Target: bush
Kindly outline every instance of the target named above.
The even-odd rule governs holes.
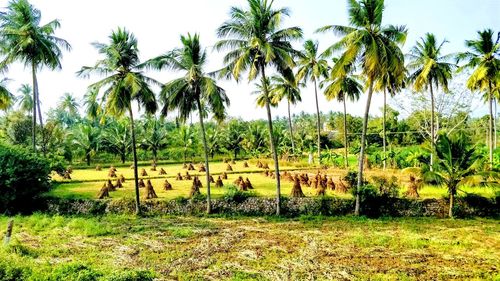
[[[241,191],[234,185],[228,185],[224,188],[226,189],[223,197],[226,201],[240,203],[244,202],[247,198],[251,197],[255,197],[255,194],[251,192],[246,191]]]
[[[28,151],[3,145],[0,144],[0,213],[13,213],[30,211],[33,205],[42,193],[46,192],[51,188],[50,175],[51,170],[49,162],[28,152]]]

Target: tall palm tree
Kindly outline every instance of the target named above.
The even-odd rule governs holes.
[[[271,77],[271,91],[274,93],[273,98],[273,102],[277,103],[283,99],[286,99],[287,103],[288,115],[288,121],[289,125],[290,137],[292,148],[293,153],[296,153],[294,139],[293,129],[291,115],[291,104],[295,105],[299,102],[301,102],[301,98],[299,86],[297,79],[291,79],[281,76],[276,75]]]
[[[440,85],[444,89],[442,90],[448,91],[448,83],[451,79],[453,70],[455,66],[449,62],[453,56],[449,55],[442,55],[441,53],[443,45],[449,41],[444,40],[438,44],[434,35],[430,33],[426,33],[424,37],[413,47],[408,55],[410,61],[407,67],[410,72],[409,79],[412,84],[415,91],[420,92],[429,89],[431,98],[431,120],[430,124],[431,146],[431,153],[430,166],[432,170],[433,164],[434,150],[436,138],[435,125],[435,107],[434,86],[437,90]]]
[[[20,93],[16,98],[17,103],[19,107],[22,111],[26,111],[28,114],[33,111],[34,103],[33,104],[32,87],[28,84],[22,84],[18,90],[16,92]]]
[[[313,42],[312,40],[308,40],[304,43],[303,50],[299,58],[298,62],[299,70],[298,68],[297,79],[300,80],[310,80],[314,84],[317,121],[317,142],[318,164],[321,160],[321,141],[320,137],[321,129],[321,123],[318,99],[318,82],[321,77],[327,77],[328,65],[327,61],[320,56],[318,52],[318,42]]]
[[[348,99],[353,102],[359,100],[360,96],[363,91],[363,87],[359,81],[360,79],[355,75],[349,73],[353,70],[345,72],[345,75],[337,76],[331,76],[327,79],[322,82],[321,87],[325,87],[324,94],[328,101],[335,99],[338,101],[343,103],[343,113],[344,135],[344,160],[345,168],[348,169],[349,168],[348,157],[348,141],[347,137],[348,133],[347,128],[347,119],[346,100]]]
[[[151,84],[160,84],[154,80],[144,75],[142,71],[142,66],[139,60],[139,51],[137,45],[137,41],[134,35],[125,29],[119,28],[109,36],[109,44],[99,43],[93,43],[93,45],[103,57],[93,67],[84,66],[76,75],[83,77],[89,77],[92,73],[101,76],[105,76],[105,78],[89,86],[89,89],[94,89],[98,91],[104,87],[103,99],[106,103],[105,108],[108,113],[117,116],[121,116],[128,111],[130,119],[130,129],[132,140],[132,149],[134,160],[134,169],[136,213],[140,215],[140,208],[136,143],[132,102],[136,101],[140,107],[144,107],[146,112],[152,114],[157,111],[157,104],[155,95],[151,88]]]
[[[69,43],[62,39],[54,36],[55,30],[59,28],[60,24],[58,20],[53,20],[46,24],[40,26],[41,14],[40,10],[36,9],[26,0],[15,0],[10,1],[5,12],[0,14],[0,35],[3,45],[4,58],[0,63],[0,69],[4,69],[10,64],[16,61],[21,62],[27,67],[31,67],[33,88],[33,124],[32,133],[33,149],[36,153],[36,127],[37,109],[39,115],[40,123],[43,128],[43,123],[41,117],[40,102],[38,88],[37,71],[44,67],[47,67],[52,70],[61,68],[61,62],[62,52],[61,48],[67,50],[71,49]]]
[[[9,80],[5,78],[1,80],[0,81],[0,110],[7,110],[12,107],[13,103],[15,102],[15,98],[12,94],[7,88],[5,84]]]
[[[198,34],[191,35],[189,32],[187,36],[181,36],[182,47],[174,50],[166,54],[150,60],[149,64],[158,69],[170,69],[185,73],[182,77],[172,80],[164,85],[161,92],[161,99],[163,103],[162,114],[165,116],[169,111],[177,110],[181,121],[186,121],[194,111],[198,111],[199,120],[204,148],[206,173],[207,195],[207,213],[211,213],[210,179],[209,158],[204,121],[205,112],[208,108],[216,120],[221,121],[226,117],[226,108],[229,104],[229,100],[224,90],[217,85],[216,81],[207,75],[204,71],[207,61],[207,56],[206,51],[201,47]]]
[[[458,61],[466,60],[466,64],[461,68],[469,68],[474,70],[467,82],[467,87],[472,90],[478,90],[487,92],[489,107],[489,155],[490,169],[493,164],[494,135],[494,119],[493,111],[494,89],[499,79],[500,63],[500,32],[494,40],[494,33],[490,28],[482,31],[478,31],[478,38],[475,40],[467,40],[465,43],[469,51],[461,53],[457,56]]]
[[[335,51],[344,50],[337,63],[332,70],[334,77],[345,75],[347,66],[354,65],[358,60],[361,64],[361,69],[366,81],[368,91],[367,100],[364,116],[362,133],[361,138],[361,146],[358,163],[359,165],[355,211],[355,215],[359,215],[360,209],[360,196],[359,192],[363,183],[363,160],[365,156],[366,136],[370,105],[375,83],[379,79],[387,72],[398,69],[400,65],[404,63],[404,57],[399,46],[405,43],[407,32],[405,26],[382,26],[382,22],[384,6],[384,0],[350,0],[348,3],[348,9],[350,26],[331,25],[323,27],[318,30],[320,32],[332,31],[336,34],[342,36],[341,40],[328,48],[322,55],[327,56]]]
[[[262,81],[266,81],[266,71],[271,67],[275,68],[278,72],[286,77],[293,77],[292,69],[295,65],[293,57],[299,53],[292,48],[291,41],[302,38],[302,31],[299,27],[281,28],[282,20],[285,16],[289,16],[289,10],[285,8],[276,9],[272,8],[273,1],[263,0],[248,0],[248,9],[232,7],[230,13],[230,19],[223,23],[217,30],[218,36],[223,39],[216,43],[214,48],[219,51],[226,49],[230,50],[224,57],[225,66],[219,73],[227,78],[233,77],[236,81],[240,81],[242,73],[248,70],[248,80],[252,81],[260,76]],[[265,94],[265,105],[267,113],[270,145],[275,165],[277,198],[276,211],[280,215],[280,186],[279,167],[277,151],[273,135],[273,128],[269,95]],[[263,92],[269,93],[269,89],[265,82]]]

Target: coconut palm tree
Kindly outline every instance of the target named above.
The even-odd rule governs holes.
[[[348,141],[347,137],[348,133],[347,128],[347,119],[346,100],[348,99],[352,102],[359,100],[360,96],[363,91],[363,87],[359,81],[360,77],[350,74],[351,71],[347,71],[344,75],[336,77],[335,76],[331,76],[320,84],[321,87],[325,87],[324,94],[328,101],[335,99],[338,101],[343,103],[343,112],[344,134],[344,160],[345,168],[348,169],[349,168],[348,157]]]
[[[226,115],[226,108],[229,104],[229,100],[224,90],[217,85],[216,81],[207,75],[204,71],[207,61],[207,53],[201,46],[198,33],[192,36],[189,32],[187,36],[181,36],[182,47],[174,50],[166,54],[153,59],[148,62],[153,68],[162,69],[166,68],[182,72],[184,75],[165,84],[162,89],[160,97],[163,103],[162,115],[166,116],[167,112],[177,110],[181,121],[185,122],[190,117],[193,112],[198,112],[205,155],[206,178],[207,190],[207,213],[211,213],[210,179],[209,160],[209,151],[207,145],[206,135],[204,122],[205,110],[209,110],[217,121],[222,121]]]
[[[9,79],[3,78],[5,79],[0,80],[0,110],[4,110],[5,111],[12,107],[12,106],[15,101],[15,96],[13,96],[11,92],[7,89],[6,85],[5,85],[8,80]]]
[[[144,127],[143,139],[141,141],[141,147],[146,150],[150,150],[152,153],[154,163],[157,163],[158,157],[158,152],[162,149],[166,148],[167,144],[167,130],[164,123],[160,120],[153,116],[147,116],[145,122],[143,123]]]
[[[121,116],[128,111],[130,122],[130,129],[132,140],[132,149],[134,160],[135,193],[136,209],[136,213],[140,215],[140,207],[138,177],[136,143],[132,102],[137,101],[139,108],[143,107],[147,113],[152,114],[157,110],[157,104],[155,95],[150,86],[154,84],[160,85],[155,80],[144,75],[142,71],[142,66],[139,60],[139,51],[137,45],[137,41],[134,35],[123,28],[119,28],[109,36],[109,44],[99,43],[93,43],[93,45],[103,57],[93,67],[84,66],[76,75],[83,77],[88,77],[92,74],[101,76],[105,76],[105,78],[89,86],[89,89],[94,89],[98,91],[104,88],[102,100],[106,103],[105,108],[106,112],[116,116]]]
[[[321,123],[318,99],[318,83],[321,78],[322,77],[326,78],[328,69],[328,64],[326,60],[319,55],[318,48],[318,43],[311,40],[306,40],[303,46],[303,49],[299,58],[298,63],[299,68],[297,74],[297,80],[308,80],[312,82],[314,86],[315,96],[317,124],[317,145],[318,161],[320,164],[321,158],[321,144],[320,139],[321,127]]]
[[[73,116],[78,115],[78,110],[79,104],[71,93],[64,93],[61,97],[58,106],[59,109],[66,111],[69,115]]]
[[[41,17],[41,12],[30,4],[27,0],[14,0],[9,2],[6,11],[0,14],[0,37],[2,41],[5,58],[0,63],[0,69],[4,69],[10,64],[14,62],[22,62],[25,67],[30,67],[32,72],[33,94],[33,130],[32,135],[33,149],[36,153],[36,127],[37,109],[39,115],[40,123],[43,128],[43,123],[41,117],[40,102],[38,88],[37,71],[44,67],[47,67],[52,70],[61,68],[62,49],[71,50],[69,43],[62,39],[54,36],[55,31],[61,26],[58,20],[51,21],[44,25],[40,25]]]
[[[91,120],[86,119],[80,123],[76,126],[72,135],[73,137],[73,144],[75,147],[83,152],[87,165],[90,166],[91,162],[91,158],[96,154],[99,149],[101,138],[101,130],[98,126],[94,126]]]
[[[350,0],[348,3],[348,9],[350,26],[331,25],[323,27],[318,30],[320,32],[332,31],[336,34],[342,36],[341,40],[328,48],[323,54],[324,58],[336,51],[344,50],[336,65],[332,70],[333,77],[340,77],[346,73],[347,66],[353,65],[359,60],[362,73],[365,78],[368,91],[361,138],[361,146],[358,163],[359,165],[355,211],[355,215],[359,215],[360,209],[360,196],[359,192],[363,183],[363,160],[365,156],[366,136],[370,105],[375,83],[379,79],[387,72],[398,69],[400,64],[404,64],[404,57],[401,51],[400,46],[405,42],[407,32],[405,26],[382,26],[382,22],[384,6],[384,0]]]
[[[96,89],[89,89],[84,95],[83,100],[84,110],[86,114],[86,116],[95,122],[102,112],[101,106],[98,99],[99,91],[96,91]]]
[[[33,110],[34,103],[33,102],[32,89],[30,85],[28,84],[22,84],[18,90],[16,92],[20,93],[16,98],[17,103],[20,109],[30,114]]]
[[[431,103],[431,120],[430,125],[431,149],[435,146],[436,137],[435,124],[435,104],[434,89],[438,89],[441,85],[444,91],[448,91],[448,83],[451,79],[453,70],[456,66],[450,62],[452,55],[442,55],[442,46],[449,41],[443,40],[439,45],[434,35],[430,33],[426,33],[425,37],[421,38],[411,50],[407,57],[411,60],[407,66],[410,73],[409,80],[413,85],[414,91],[421,92],[428,89],[430,91]],[[430,168],[433,168],[433,149],[431,150]]]
[[[273,94],[272,102],[280,103],[278,102],[285,98],[287,102],[288,116],[288,121],[289,125],[290,137],[292,148],[293,153],[296,153],[295,146],[293,130],[291,115],[291,104],[295,105],[299,102],[301,102],[301,98],[298,80],[296,79],[291,79],[276,75],[271,77],[271,91]]]
[[[493,101],[495,97],[493,93],[496,85],[499,79],[500,63],[500,32],[494,40],[494,33],[490,28],[482,31],[478,31],[478,38],[475,40],[467,40],[465,43],[469,51],[461,53],[457,56],[457,61],[466,61],[466,63],[461,69],[466,68],[473,69],[473,72],[467,82],[467,87],[472,90],[478,90],[487,92],[489,108],[489,155],[490,169],[493,164],[494,132]]]
[[[432,171],[425,167],[417,169],[423,176],[424,178],[432,180],[447,187],[449,195],[449,217],[453,218],[453,210],[455,197],[459,188],[462,186],[492,185],[497,183],[499,178],[498,172],[494,171],[484,171],[484,159],[480,153],[478,153],[476,147],[471,145],[466,136],[462,134],[457,134],[449,136],[445,134],[440,134],[437,139],[435,148],[435,152],[437,157],[434,170]],[[406,170],[415,170],[415,168],[409,168]]]
[[[244,9],[232,7],[230,13],[230,19],[225,22],[218,28],[217,33],[221,40],[215,44],[214,48],[219,51],[226,49],[230,50],[224,57],[225,67],[219,72],[222,77],[231,78],[240,81],[242,73],[248,70],[248,80],[251,81],[261,77],[261,81],[267,81],[266,70],[272,67],[286,77],[293,77],[292,69],[295,65],[293,57],[299,53],[292,48],[291,41],[302,38],[302,31],[299,27],[281,28],[282,20],[285,16],[289,16],[289,10],[285,8],[276,9],[272,8],[273,1],[263,0],[247,0],[248,8]],[[269,141],[275,165],[277,198],[276,207],[277,214],[280,215],[280,186],[279,167],[277,151],[273,135],[273,128],[271,112],[271,102],[267,93],[265,99],[269,132]],[[263,92],[269,93],[269,89],[265,82]]]

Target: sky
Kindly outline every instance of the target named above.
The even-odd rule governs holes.
[[[97,81],[98,77],[87,79],[78,78],[75,74],[82,66],[91,66],[100,58],[96,50],[91,46],[91,42],[107,43],[109,34],[118,27],[125,27],[137,37],[141,60],[145,60],[159,55],[180,45],[180,34],[199,33],[201,42],[207,49],[209,56],[207,72],[218,69],[222,66],[223,53],[214,52],[211,47],[217,41],[216,30],[227,18],[231,6],[246,7],[246,0],[184,0],[180,1],[150,0],[137,1],[127,0],[30,0],[32,4],[42,12],[42,24],[54,19],[60,19],[61,27],[55,35],[66,40],[72,45],[72,51],[63,53],[62,70],[52,71],[45,69],[39,72],[38,80],[43,112],[56,106],[61,96],[66,92],[71,93],[80,101],[91,83]],[[418,39],[428,32],[434,33],[439,40],[446,39],[450,42],[443,47],[443,53],[465,51],[464,40],[475,38],[478,30],[489,28],[500,32],[500,0],[386,0],[383,24],[406,25],[409,33],[403,51],[408,52]],[[298,26],[303,29],[305,39],[318,40],[321,51],[339,39],[332,34],[316,34],[315,30],[320,27],[333,24],[348,25],[347,0],[274,0],[275,7],[288,7],[291,11],[291,16],[284,21],[284,27]],[[231,81],[220,81],[220,85],[225,89],[231,101],[228,111],[229,115],[247,120],[262,118],[266,118],[265,109],[255,107],[255,96],[251,95],[256,81],[243,80],[239,83]],[[10,80],[8,87],[14,94],[22,83],[31,83],[30,69],[18,64],[12,66],[5,75]],[[306,112],[315,113],[314,89],[311,84],[302,90],[302,102],[291,109],[293,113]],[[320,93],[319,98],[320,110],[324,112],[342,110],[341,104],[334,101],[328,102]],[[180,76],[182,74],[165,72],[152,72],[148,74],[163,83]],[[364,110],[365,96],[358,103],[348,103],[348,112],[355,115],[362,115]],[[382,104],[382,95],[375,95],[372,102],[372,115],[379,115]],[[287,110],[284,101],[279,107],[273,110],[273,115],[285,116]],[[4,9],[9,1],[0,0],[0,8]],[[302,42],[296,42],[295,47],[300,48]]]

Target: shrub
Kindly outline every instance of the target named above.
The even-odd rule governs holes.
[[[0,213],[6,212],[12,213],[29,211],[32,207],[34,202],[39,198],[41,194],[49,190],[51,186],[50,177],[51,168],[49,162],[26,151],[18,148],[10,147],[0,144]]]
[[[227,201],[233,202],[240,203],[244,202],[247,198],[251,197],[255,197],[255,194],[251,192],[246,191],[241,191],[234,185],[226,185],[225,190],[223,198]]]

